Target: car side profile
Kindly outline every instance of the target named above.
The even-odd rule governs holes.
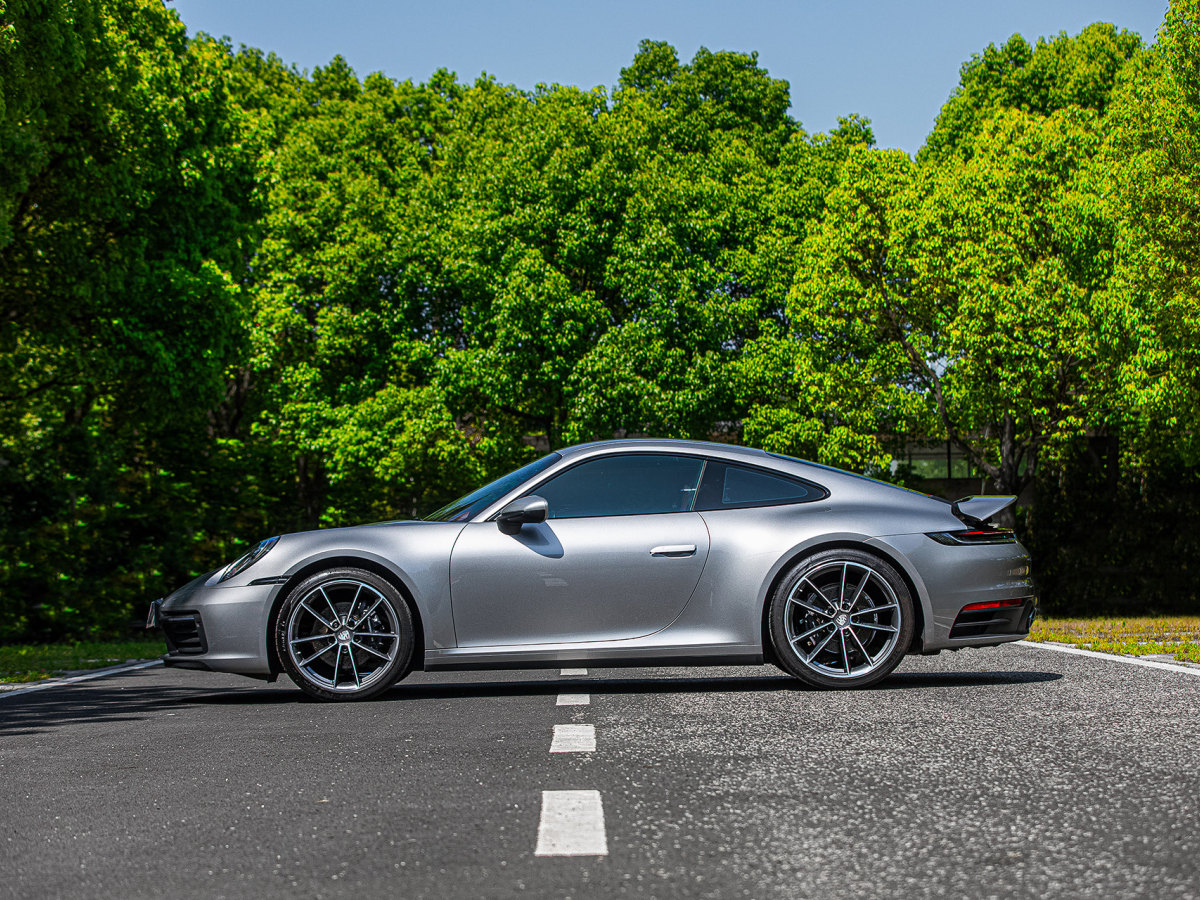
[[[550,453],[421,519],[281,535],[261,542],[241,559],[196,579],[150,607],[148,626],[162,627],[168,644],[167,666],[230,672],[271,680],[284,672],[307,694],[327,701],[376,697],[412,670],[528,667],[761,664],[767,660],[814,688],[860,688],[876,683],[894,670],[905,654],[999,644],[1025,637],[1036,611],[1029,555],[1010,532],[987,524],[1014,497],[975,497],[952,503],[860,476],[751,448],[692,441],[624,440],[584,444]]]

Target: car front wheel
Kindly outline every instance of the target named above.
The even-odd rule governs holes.
[[[295,587],[284,601],[275,625],[275,643],[279,659],[290,678],[306,693],[321,700],[359,700],[379,695],[408,672],[413,653],[413,621],[407,604],[395,587],[372,572],[354,568],[337,568],[314,574]]]

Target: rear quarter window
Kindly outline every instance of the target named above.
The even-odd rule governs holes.
[[[828,495],[820,486],[789,476],[753,468],[710,460],[706,467],[694,509],[698,511],[769,506],[807,502],[820,499]]]

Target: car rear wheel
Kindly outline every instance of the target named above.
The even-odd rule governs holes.
[[[321,700],[357,700],[377,696],[406,674],[411,664],[414,643],[412,617],[407,604],[395,587],[372,572],[354,568],[336,568],[315,574],[296,586],[284,601],[275,625],[275,641],[280,661],[290,678],[306,693]]]
[[[770,612],[770,633],[776,658],[781,668],[811,686],[823,688],[862,688],[880,681],[896,668],[911,643],[914,624],[913,599],[902,577],[892,564],[866,551],[839,548],[816,553],[795,564],[773,593]]]

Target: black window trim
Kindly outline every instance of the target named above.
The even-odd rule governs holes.
[[[685,457],[699,459],[703,463],[696,489],[693,495],[692,507],[688,509],[658,513],[630,513],[608,516],[596,516],[564,517],[563,520],[590,518],[619,518],[652,515],[674,515],[693,512],[698,513],[804,504],[824,500],[830,496],[828,489],[821,485],[790,473],[748,463],[695,453],[663,450],[630,450],[594,455],[580,460],[549,474],[539,473],[542,477],[530,488],[523,490],[508,502],[536,494],[543,485],[581,465],[601,459],[631,456],[652,456]],[[694,509],[710,462],[738,467],[795,482],[815,491],[813,496],[798,500],[764,501],[700,510]],[[503,506],[484,521],[495,521]],[[548,517],[547,522],[556,520]]]

